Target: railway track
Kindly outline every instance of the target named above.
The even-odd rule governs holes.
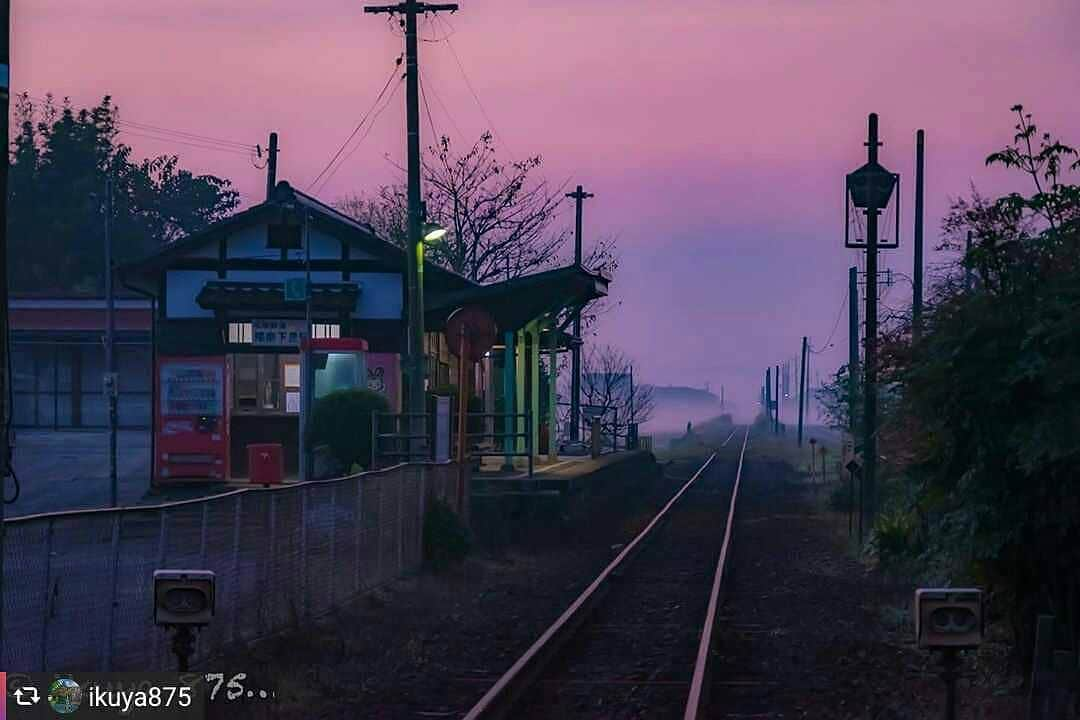
[[[552,718],[704,718],[708,697],[711,650],[731,543],[733,521],[749,428],[745,430],[736,459],[722,449],[715,451],[649,523],[490,688],[465,716],[465,720]]]

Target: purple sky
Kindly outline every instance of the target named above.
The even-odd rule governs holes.
[[[488,124],[454,59],[455,50],[508,155],[543,154],[548,179],[583,184],[597,196],[586,205],[586,236],[617,234],[622,264],[612,289],[622,305],[600,325],[600,340],[619,345],[635,359],[639,379],[663,383],[724,385],[745,411],[756,397],[761,368],[797,354],[802,334],[824,346],[839,311],[852,254],[843,249],[843,174],[863,163],[867,112],[881,114],[882,163],[903,175],[902,250],[888,255],[886,265],[909,274],[915,129],[927,130],[927,246],[932,246],[949,197],[965,194],[971,182],[987,193],[1015,187],[1005,170],[983,168],[984,157],[1007,142],[1013,122],[1007,108],[1020,101],[1034,111],[1038,124],[1080,144],[1080,95],[1074,91],[1080,60],[1080,5],[1074,0],[619,0],[461,0],[462,11],[444,22],[422,24],[427,39],[420,57],[436,130],[470,143]],[[361,0],[191,0],[166,6],[141,0],[13,0],[13,90],[66,95],[85,105],[113,93],[125,119],[257,144],[273,129],[282,134],[281,176],[304,190],[376,97],[402,44],[383,16],[365,16]],[[319,194],[327,200],[396,180],[404,152],[403,103],[399,94],[364,142]],[[126,139],[141,155],[175,150],[188,167],[230,177],[251,203],[261,195],[265,176],[246,158],[131,136]],[[844,319],[829,350],[814,359],[823,376],[847,356]],[[885,301],[898,307],[911,292],[901,279]]]

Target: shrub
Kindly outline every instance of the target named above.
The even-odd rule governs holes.
[[[870,545],[883,565],[895,565],[912,557],[915,553],[915,537],[916,524],[912,513],[894,509],[879,515],[874,524],[870,541]]]
[[[355,463],[365,467],[370,464],[371,452],[371,417],[373,412],[386,412],[389,404],[381,394],[364,389],[355,388],[335,391],[315,401],[309,426],[308,441],[311,447],[323,444],[328,445],[333,455],[344,468],[351,468]]]
[[[471,544],[468,531],[454,512],[446,502],[436,499],[425,513],[423,533],[423,549],[425,565],[436,571],[440,571],[462,561],[468,553]]]

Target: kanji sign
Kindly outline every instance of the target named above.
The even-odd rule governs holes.
[[[272,319],[253,319],[252,324],[252,346],[285,346],[294,347],[299,345],[303,335],[304,321],[300,320]]]

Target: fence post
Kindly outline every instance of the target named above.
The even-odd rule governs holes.
[[[526,416],[526,442],[528,453],[528,477],[532,479],[534,472],[534,461],[533,434],[532,427],[533,419],[530,412]]]
[[[121,516],[121,511],[113,511],[113,524],[111,544],[112,552],[112,566],[110,582],[110,590],[105,637],[105,646],[103,656],[103,672],[111,672],[114,647],[115,611],[117,592],[117,586],[119,566],[119,544]]]
[[[241,593],[239,569],[240,537],[240,531],[242,516],[242,500],[243,494],[239,493],[235,497],[231,577],[233,586],[231,620],[232,629],[231,638],[234,643],[240,637],[239,622],[240,614],[239,609]]]
[[[300,489],[301,499],[301,546],[300,550],[301,574],[301,609],[302,615],[305,619],[309,617],[308,571],[307,554],[308,516],[307,507],[308,487],[305,483]]]
[[[167,518],[168,514],[167,510],[163,509],[160,511],[158,548],[156,569],[163,569],[166,557],[167,537]],[[157,667],[162,660],[163,656],[161,643],[164,632],[157,630],[154,634],[154,657],[150,667]]]
[[[337,484],[336,482],[331,485],[331,491],[330,504],[331,508],[330,533],[330,572],[328,573],[330,584],[329,592],[330,608],[336,607],[336,596],[335,592],[336,586],[336,539],[337,525],[336,521],[337,513]]]
[[[376,468],[377,445],[378,435],[378,423],[379,413],[373,410],[371,417],[371,437],[370,460],[369,470],[375,470]]]
[[[52,545],[54,533],[54,521],[51,516],[48,521],[46,539],[45,560],[46,566],[45,571],[44,614],[42,630],[41,659],[41,672],[46,672],[48,668],[47,659],[49,621],[51,620],[53,600],[51,570]]]
[[[1054,617],[1050,615],[1039,615],[1037,619],[1030,691],[1028,716],[1029,720],[1055,720],[1052,714],[1053,692],[1051,685],[1054,635]]]
[[[266,561],[267,575],[265,587],[274,589],[275,560],[278,556],[276,536],[276,516],[277,492],[271,490],[269,509],[269,544],[270,550]],[[278,595],[273,592],[259,592],[260,597],[269,604],[264,614],[267,622],[265,630],[269,631],[274,625],[274,598]]]
[[[362,575],[362,546],[365,533],[363,519],[363,505],[362,501],[363,481],[363,474],[356,477],[354,481],[356,486],[355,521],[355,552],[354,575],[354,596],[360,593],[362,586],[361,573]]]
[[[403,546],[405,527],[403,509],[403,498],[408,468],[405,468],[399,481],[396,483],[397,489],[397,520],[396,524],[397,548],[397,572],[399,576],[402,574],[404,566],[403,561]],[[412,469],[415,474],[420,472],[418,465],[413,465]]]

